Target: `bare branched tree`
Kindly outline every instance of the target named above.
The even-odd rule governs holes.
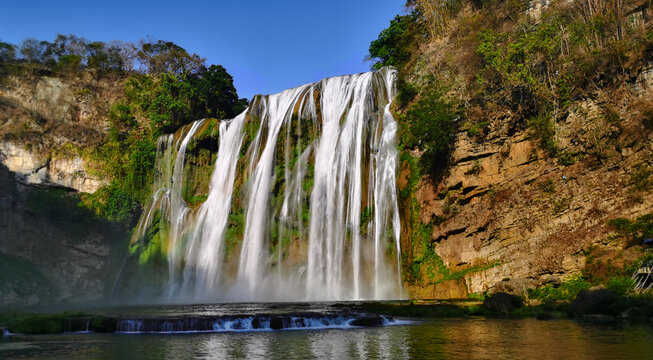
[[[434,38],[440,35],[444,32],[452,18],[455,4],[459,0],[415,0],[414,4],[421,14],[428,27],[429,35]]]

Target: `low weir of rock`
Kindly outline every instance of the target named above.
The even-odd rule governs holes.
[[[107,333],[142,334],[148,333],[159,334],[192,333],[239,332],[286,330],[302,330],[343,329],[361,327],[373,327],[403,324],[404,322],[388,317],[379,315],[346,313],[326,314],[304,313],[306,314],[267,314],[245,315],[215,316],[157,316],[117,317],[106,316],[71,318],[63,320],[61,330],[65,333],[88,333],[92,332]],[[4,337],[11,335],[8,329],[2,329]]]
[[[159,318],[123,319],[117,321],[116,332],[123,333],[182,333],[205,332],[235,332],[258,331],[287,330],[320,329],[361,327],[390,325],[396,321],[391,318],[373,315],[366,316],[346,314],[334,315],[310,315],[284,315],[280,316],[268,315],[244,316],[212,317]]]

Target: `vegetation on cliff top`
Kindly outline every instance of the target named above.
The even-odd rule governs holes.
[[[573,163],[572,155],[558,152],[554,123],[567,115],[567,108],[572,102],[596,91],[613,92],[635,76],[653,53],[653,34],[649,20],[638,17],[638,12],[647,10],[647,2],[638,0],[573,2],[555,1],[539,14],[529,13],[529,2],[494,0],[475,1],[469,0],[435,1],[431,0],[409,0],[406,5],[410,15],[397,16],[370,46],[370,58],[376,61],[371,68],[392,65],[399,69],[398,97],[399,113],[409,115],[400,122],[405,133],[419,135],[425,130],[422,124],[428,124],[431,132],[442,135],[419,143],[404,141],[403,146],[429,151],[430,147],[441,148],[443,139],[453,142],[455,132],[460,128],[478,131],[479,124],[486,124],[498,117],[504,117],[515,130],[531,127],[533,135],[551,155],[560,158],[563,163]],[[457,112],[445,112],[449,119],[444,122],[423,109],[425,102],[432,103],[444,102]],[[439,173],[438,168],[446,167],[446,154],[439,155],[445,157],[436,164],[426,161],[424,172]],[[607,119],[619,119],[610,107],[603,109]],[[647,115],[653,103],[639,104]],[[642,116],[642,122],[648,125],[650,116]]]
[[[89,73],[98,80],[106,79],[120,82],[124,90],[118,102],[112,104],[105,115],[109,126],[108,135],[100,145],[93,149],[87,149],[83,152],[101,165],[93,169],[95,174],[110,180],[109,184],[93,194],[85,195],[83,204],[92,209],[100,216],[127,224],[132,222],[135,214],[143,203],[148,200],[154,169],[157,137],[164,133],[172,133],[184,125],[201,118],[232,118],[247,106],[247,99],[239,99],[230,74],[220,65],[206,65],[205,59],[196,54],[191,54],[177,44],[165,41],[143,40],[137,44],[114,41],[108,43],[90,41],[74,35],[59,35],[51,42],[27,38],[19,44],[0,43],[0,79],[7,79],[9,75],[24,76],[51,76],[73,79]]]

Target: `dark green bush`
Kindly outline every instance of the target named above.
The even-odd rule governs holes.
[[[424,151],[420,161],[425,173],[429,173],[438,176],[449,162],[450,154],[457,133],[459,116],[453,104],[445,99],[441,91],[436,89],[432,89],[422,94],[421,98],[412,104],[407,110],[403,120],[403,127],[409,129],[404,139],[404,146],[417,147]]]
[[[64,319],[60,316],[56,315],[32,315],[30,316],[12,321],[9,325],[9,330],[14,333],[31,334],[45,334],[62,333],[64,329],[63,323]]]
[[[572,301],[570,307],[573,314],[580,315],[602,314],[606,314],[615,316],[620,314],[635,303],[630,298],[624,297],[609,289],[600,289],[596,290],[583,290],[579,292],[577,297]]]
[[[416,86],[404,80],[400,75],[397,80],[397,93],[396,100],[399,107],[404,108],[417,96],[418,92]]]
[[[531,129],[531,133],[534,138],[538,139],[543,149],[547,150],[550,156],[554,156],[557,154],[558,150],[555,140],[555,125],[551,116],[547,113],[542,113],[534,117],[528,122]]]
[[[653,212],[639,217],[635,221],[623,218],[618,218],[612,219],[607,222],[608,225],[613,227],[619,234],[628,238],[633,242],[638,243],[646,239],[653,238]]]
[[[87,194],[83,197],[82,204],[86,207],[94,211],[97,215],[112,221],[119,222],[128,226],[134,221],[134,213],[139,207],[139,201],[122,188],[121,188],[117,181],[107,186],[101,188],[92,194]]]
[[[60,57],[58,61],[56,66],[56,70],[64,73],[69,74],[77,72],[81,69],[82,65],[82,57],[78,55],[72,54],[68,54]]]
[[[635,283],[633,279],[629,276],[620,276],[614,277],[609,279],[606,284],[606,287],[611,290],[618,294],[623,296],[627,295],[634,287]]]
[[[116,331],[116,319],[103,316],[98,316],[91,319],[90,330],[97,332],[112,332]]]

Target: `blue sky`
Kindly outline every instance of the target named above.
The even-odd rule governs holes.
[[[317,0],[181,1],[133,1],[115,0],[111,1],[33,0],[0,0],[0,40],[16,44],[26,37],[52,41],[57,33],[78,35],[90,40],[103,41],[118,40],[134,42],[147,37],[172,41],[188,50],[207,58],[207,64],[222,64],[234,78],[236,87],[240,96],[250,98],[257,93],[270,94],[326,77],[368,71],[370,64],[364,61],[369,45],[397,14],[402,13],[405,0]]]

